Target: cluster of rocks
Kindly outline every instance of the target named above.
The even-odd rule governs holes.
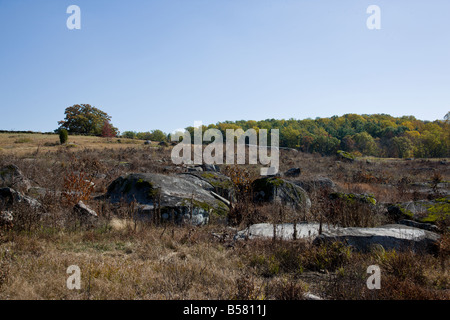
[[[46,191],[44,189],[32,186],[31,182],[27,179],[17,166],[13,165],[10,165],[0,168],[0,203],[5,210],[0,212],[0,226],[12,227],[14,224],[16,214],[12,208],[19,208],[20,211],[27,210],[37,217],[41,217],[45,215],[45,208],[40,201],[26,194],[33,194],[39,196],[45,195]],[[74,213],[83,221],[91,221],[91,222],[97,218],[97,213],[81,201],[79,201],[73,208]]]
[[[235,189],[230,178],[220,172],[219,167],[214,165],[192,165],[186,167],[186,172],[169,175],[150,173],[132,173],[117,178],[109,186],[105,195],[97,198],[106,200],[112,203],[127,202],[136,204],[135,218],[145,220],[159,219],[195,225],[205,225],[214,217],[226,221],[228,214],[236,199]],[[436,226],[429,223],[423,223],[424,212],[433,213],[436,207],[448,206],[450,202],[449,197],[430,201],[419,201],[402,204],[387,205],[387,212],[397,223],[374,228],[343,228],[315,223],[285,224],[276,225],[266,224],[253,225],[237,233],[236,239],[263,237],[279,237],[284,239],[307,238],[316,242],[340,240],[360,250],[366,250],[374,244],[379,244],[386,248],[414,247],[430,250],[439,237]],[[336,184],[328,178],[324,177],[307,178],[301,177],[301,168],[293,168],[276,176],[266,176],[252,181],[253,201],[260,203],[278,203],[291,208],[300,214],[308,211],[311,207],[310,194],[319,190],[327,190],[330,199],[347,199],[375,206],[377,201],[371,196],[364,194],[348,194],[337,192]],[[19,202],[37,212],[45,212],[41,202],[25,194],[34,188],[15,165],[11,165],[0,169],[0,201],[7,210],[0,212],[0,225],[13,224],[14,212],[8,209]],[[97,220],[97,213],[81,201],[73,207],[74,214],[86,223]]]
[[[216,166],[197,166],[187,172],[169,176],[160,174],[148,173],[130,174],[118,178],[110,184],[105,198],[116,204],[121,201],[135,202],[139,209],[138,217],[142,219],[150,219],[153,214],[159,212],[162,219],[170,220],[178,222],[188,222],[197,225],[207,224],[211,216],[226,218],[228,213],[236,198],[235,191],[233,184],[228,176],[221,174]],[[300,212],[308,211],[311,206],[311,202],[307,192],[301,187],[290,181],[277,177],[270,176],[257,179],[252,184],[255,202],[280,203]]]

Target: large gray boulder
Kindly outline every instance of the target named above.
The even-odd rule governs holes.
[[[190,181],[198,185],[202,188],[206,190],[211,191],[232,202],[235,198],[235,193],[233,183],[229,177],[219,172],[209,171],[207,172],[193,172],[185,173],[180,175],[185,179]]]
[[[311,202],[306,191],[302,188],[287,180],[285,180],[279,177],[264,177],[255,180],[252,184],[253,189],[254,199],[257,202],[265,202],[280,203],[290,207],[298,211],[301,210],[308,210],[311,206]]]
[[[0,187],[7,187],[24,192],[27,192],[31,187],[31,182],[27,179],[16,165],[11,164],[0,168]]]
[[[237,233],[235,239],[273,238],[275,228],[275,237],[279,239],[290,240],[295,239],[308,239],[318,243],[339,241],[351,246],[359,251],[365,251],[369,250],[376,245],[380,245],[387,250],[393,249],[400,250],[407,249],[433,251],[440,237],[437,233],[403,225],[396,224],[390,225],[386,225],[374,228],[346,228],[336,227],[325,224],[321,226],[319,223],[297,223],[294,229],[294,224],[281,224],[275,225],[267,223],[262,223],[253,225]]]
[[[37,200],[28,196],[25,195],[13,189],[8,187],[9,188],[0,188],[0,203],[2,203],[8,207],[19,203],[24,204],[32,209],[41,209],[42,207],[41,203]]]
[[[432,200],[424,200],[412,201],[401,203],[388,205],[387,208],[389,214],[393,219],[397,221],[405,219],[417,221],[417,222],[434,223],[440,219],[444,219],[450,215],[450,196],[446,196]]]
[[[149,173],[143,174],[130,174],[126,176],[120,177],[111,183],[108,189],[106,196],[112,202],[126,201],[129,202],[135,201],[140,207],[140,211],[139,218],[146,219],[151,219],[156,214],[161,214],[162,220],[171,220],[177,222],[188,222],[195,225],[200,225],[208,223],[211,214],[215,214],[221,216],[226,216],[228,211],[228,207],[224,202],[217,198],[207,189],[205,189],[205,181],[197,179],[195,184],[192,180],[186,179],[184,175],[172,176]]]

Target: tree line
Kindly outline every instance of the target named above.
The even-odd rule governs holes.
[[[450,112],[445,115],[444,120],[425,121],[417,119],[413,116],[394,117],[387,114],[376,114],[368,115],[348,114],[326,118],[306,119],[302,120],[290,119],[286,120],[269,119],[258,121],[251,120],[227,121],[203,126],[203,130],[214,128],[220,130],[225,138],[227,129],[242,130],[254,129],[257,133],[260,129],[279,129],[280,137],[279,146],[293,148],[306,152],[327,155],[334,155],[339,150],[349,152],[357,156],[367,156],[405,158],[415,157],[419,158],[450,157]],[[60,127],[56,131],[65,129],[71,134],[85,134],[103,136],[119,136],[119,132],[110,122],[111,117],[104,112],[89,105],[75,105],[65,110],[66,118],[59,122]],[[170,141],[170,135],[158,129],[145,132],[125,131],[120,136],[124,138],[157,141]],[[194,127],[186,127],[193,137]]]
[[[269,119],[260,121],[245,120],[220,122],[206,127],[219,129],[224,135],[225,129],[236,129],[241,128],[245,130],[252,128],[258,132],[259,129],[279,129],[280,137],[280,146],[298,149],[305,152],[326,155],[332,155],[341,150],[352,153],[357,156],[363,155],[367,156],[405,158],[415,157],[420,158],[431,157],[450,157],[450,113],[447,113],[444,120],[426,121],[419,120],[412,116],[395,117],[385,114],[362,115],[354,114],[346,114],[342,116],[335,116],[328,118],[322,118],[299,120],[292,119],[286,120]]]

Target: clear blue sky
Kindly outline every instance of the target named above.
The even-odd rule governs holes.
[[[368,114],[385,113],[395,116],[412,115],[424,120],[442,119],[450,109],[450,0],[415,0],[344,0],[145,0],[110,1],[96,0],[0,0],[0,129],[17,130],[52,131],[64,117],[64,109],[74,104],[88,103],[112,115],[112,123],[121,130],[146,131],[157,128],[166,132],[193,125],[196,119],[208,124],[226,120],[249,120],[328,117],[348,113]],[[66,8],[73,3],[81,8],[81,30],[68,30]],[[366,8],[373,3],[381,8],[381,30],[368,30]]]

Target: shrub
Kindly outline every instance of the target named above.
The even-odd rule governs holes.
[[[73,206],[81,200],[84,201],[89,200],[94,188],[87,174],[83,172],[77,173],[71,172],[64,177],[64,191],[62,194],[66,203]]]
[[[365,194],[341,193],[331,193],[323,211],[324,216],[327,222],[334,225],[338,225],[344,227],[373,227],[379,225],[382,221],[382,215],[378,214],[378,209],[376,206],[376,200],[373,196]]]
[[[255,211],[251,200],[252,196],[252,183],[255,179],[252,175],[248,170],[237,165],[233,165],[231,166],[225,166],[223,170],[223,174],[229,177],[231,181],[236,197],[235,202],[233,204],[228,217],[230,224],[235,225],[239,225]]]
[[[352,256],[352,252],[351,248],[340,242],[334,242],[330,243],[322,243],[318,246],[314,247],[308,252],[304,252],[304,254],[300,257],[302,265],[305,265],[306,268],[310,270],[320,271],[321,270],[334,271],[340,268],[345,266],[350,260]]]
[[[59,136],[60,142],[61,144],[65,144],[68,140],[68,131],[66,129],[62,129],[60,130],[59,131]]]
[[[261,299],[261,291],[256,284],[254,278],[246,274],[242,274],[239,278],[236,279],[235,288],[236,293],[231,299],[238,300],[257,300]]]
[[[301,282],[290,279],[283,279],[281,280],[276,280],[269,284],[271,285],[266,286],[265,289],[266,296],[276,300],[303,300],[305,299],[304,295],[306,291],[304,286]]]

